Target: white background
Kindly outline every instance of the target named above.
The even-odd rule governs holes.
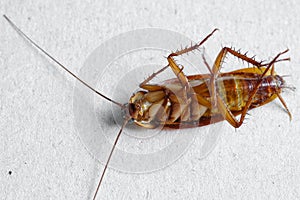
[[[250,55],[257,55],[257,59],[270,59],[279,52],[289,47],[291,62],[276,64],[276,70],[280,74],[291,76],[285,78],[289,84],[298,87],[300,82],[300,5],[295,1],[226,1],[200,1],[193,3],[181,1],[114,1],[50,1],[12,1],[0,1],[0,14],[6,14],[25,32],[55,57],[75,72],[79,71],[88,55],[103,42],[118,34],[139,28],[156,27],[179,32],[197,41],[216,27],[221,30],[206,45],[207,53],[213,60],[222,46],[233,46],[249,52]],[[0,140],[0,196],[4,199],[91,199],[104,166],[93,158],[83,146],[74,127],[74,119],[72,103],[74,79],[57,68],[18,36],[2,17],[0,23]],[[209,156],[201,160],[197,155],[197,141],[190,147],[184,156],[170,166],[155,172],[143,174],[124,173],[110,169],[106,175],[103,186],[98,194],[100,199],[300,199],[300,175],[299,98],[299,88],[294,92],[284,92],[283,96],[293,116],[291,123],[278,100],[250,112],[251,116],[243,126],[236,130],[226,123],[216,147]]]

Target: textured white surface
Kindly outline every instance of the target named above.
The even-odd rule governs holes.
[[[297,88],[300,84],[300,7],[297,1],[249,1],[245,2],[239,1],[199,1],[193,4],[181,1],[126,1],[84,1],[44,1],[40,3],[33,1],[0,1],[0,14],[6,14],[22,29],[50,53],[76,73],[80,68],[88,55],[101,43],[117,34],[138,28],[155,27],[177,31],[197,41],[217,26],[221,31],[206,45],[207,53],[212,60],[223,45],[233,46],[257,55],[259,59],[268,59],[288,47],[290,51],[291,62],[276,65],[278,73],[292,75],[286,79]],[[0,131],[0,195],[2,199],[91,199],[103,167],[88,152],[82,144],[75,130],[72,102],[74,80],[68,75],[54,68],[52,64],[17,35],[3,18],[0,21]],[[278,101],[252,111],[248,122],[237,130],[226,124],[216,147],[207,158],[200,160],[197,155],[197,140],[179,160],[172,165],[159,171],[143,174],[130,174],[109,169],[99,195],[100,199],[300,199],[300,149],[299,125],[300,117],[299,88],[294,92],[288,92],[283,95],[294,117],[291,123]]]

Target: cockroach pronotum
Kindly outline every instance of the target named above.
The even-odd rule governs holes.
[[[202,74],[186,76],[173,57],[179,56],[198,49],[207,40],[212,36],[217,29],[214,30],[200,42],[172,53],[167,57],[168,65],[154,73],[139,85],[140,90],[131,96],[128,103],[122,104],[109,98],[96,90],[73,73],[39,46],[19,29],[5,14],[4,17],[15,30],[23,37],[63,69],[83,84],[103,98],[120,107],[125,113],[124,121],[115,140],[107,160],[99,182],[93,197],[95,199],[115,148],[123,129],[130,120],[138,125],[147,128],[154,128],[158,126],[173,128],[183,128],[203,126],[224,120],[228,121],[233,127],[237,128],[242,125],[246,115],[249,110],[266,104],[278,97],[291,120],[292,116],[285,102],[281,96],[282,89],[287,87],[283,78],[275,73],[274,64],[277,62],[290,60],[289,58],[279,59],[280,56],[289,51],[286,50],[278,54],[268,63],[258,62],[252,57],[251,58],[231,48],[223,47],[215,60],[213,67],[210,67],[203,54],[202,58],[209,72],[208,74]],[[223,60],[228,53],[252,65],[253,67],[244,68],[229,72],[223,73],[220,72]],[[149,82],[157,75],[165,70],[170,67],[176,76],[176,78],[170,79],[158,84],[150,84]],[[239,119],[235,118],[240,115]]]

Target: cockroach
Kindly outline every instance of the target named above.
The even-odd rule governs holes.
[[[275,73],[274,64],[281,61],[286,61],[290,60],[289,58],[279,59],[280,56],[288,52],[288,49],[278,54],[268,63],[259,62],[232,48],[223,47],[217,56],[212,67],[210,67],[203,54],[202,58],[209,73],[186,76],[183,71],[183,67],[180,68],[173,57],[179,56],[198,49],[212,36],[217,29],[215,29],[200,42],[172,53],[167,57],[168,65],[164,67],[150,76],[139,85],[140,90],[133,94],[130,98],[128,103],[122,104],[104,95],[96,90],[69,70],[63,65],[44,50],[20,30],[5,14],[4,17],[15,30],[49,58],[75,78],[98,95],[121,108],[125,114],[124,121],[117,135],[107,160],[99,182],[93,197],[95,199],[104,177],[106,171],[115,148],[120,137],[123,129],[129,121],[133,121],[137,125],[147,128],[154,128],[159,126],[173,128],[185,128],[203,126],[224,120],[228,121],[233,127],[237,128],[242,125],[248,111],[252,109],[266,104],[272,101],[278,97],[291,120],[292,116],[284,100],[281,96],[282,89],[287,87],[283,78]],[[244,68],[229,72],[221,73],[220,71],[224,58],[228,53],[252,65],[253,67]],[[167,68],[171,68],[177,78],[170,79],[158,84],[148,84],[152,79]],[[240,115],[239,119],[236,118]]]

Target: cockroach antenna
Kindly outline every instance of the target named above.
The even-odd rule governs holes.
[[[5,15],[3,15],[3,16],[16,31],[31,44],[43,53],[54,62],[59,66],[66,71],[75,78],[88,88],[100,96],[109,101],[115,104],[120,107],[121,107],[122,110],[127,108],[125,104],[124,105],[111,99],[99,92],[93,88],[88,84],[82,80],[77,76],[69,70],[62,64],[43,49],[38,45],[24,33]],[[116,137],[114,143],[107,160],[103,171],[101,174],[101,177],[93,197],[93,200],[95,200],[97,195],[103,179],[109,163],[115,148],[123,130],[126,125],[131,118],[129,115],[126,115],[122,127]]]
[[[69,70],[62,64],[48,53],[31,39],[14,24],[6,15],[3,15],[3,16],[13,28],[16,31],[31,44],[43,53],[54,62],[59,66],[66,71],[75,78],[88,88],[100,96],[109,101],[124,109],[125,107],[124,105],[109,98],[98,91],[96,90],[87,83],[81,79],[72,72]]]

